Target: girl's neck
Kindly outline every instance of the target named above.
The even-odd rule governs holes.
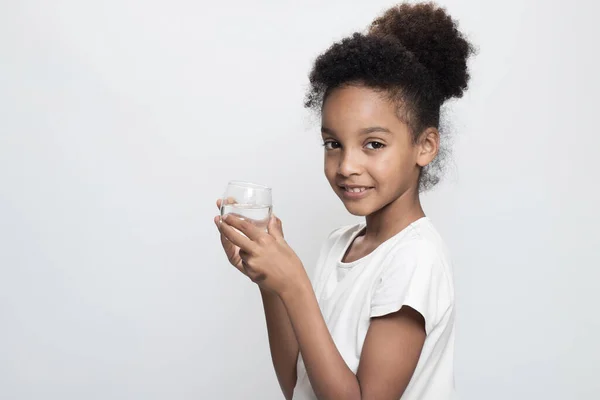
[[[377,245],[387,240],[404,229],[417,220],[425,216],[424,212],[421,205],[417,189],[406,190],[401,196],[391,203],[372,214],[366,216],[366,228],[363,237],[363,241],[372,243]]]

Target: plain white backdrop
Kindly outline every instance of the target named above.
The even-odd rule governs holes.
[[[251,180],[273,186],[275,213],[282,219],[287,239],[311,272],[321,242],[334,227],[356,221],[333,194],[323,175],[318,121],[301,106],[312,61],[334,41],[361,29],[394,2],[382,0],[244,1],[56,1],[0,2],[0,398],[10,400],[57,399],[262,399],[282,399],[271,363],[258,288],[225,261],[212,218],[218,213],[214,203],[231,179]],[[594,399],[599,397],[600,326],[599,183],[597,118],[599,103],[597,3],[590,1],[497,1],[455,0],[442,2],[480,52],[471,62],[472,82],[466,96],[449,108],[448,118],[454,137],[454,156],[444,183],[423,198],[426,210],[453,251],[458,305],[456,381],[461,400]]]

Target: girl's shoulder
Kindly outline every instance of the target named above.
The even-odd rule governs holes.
[[[399,254],[414,253],[423,253],[431,255],[435,255],[444,258],[449,257],[449,252],[445,242],[431,220],[427,217],[423,217],[409,225],[407,228],[390,239],[391,244],[388,248],[390,252]]]
[[[409,228],[404,235],[399,235],[386,250],[386,265],[383,269],[397,269],[405,272],[418,270],[422,273],[436,275],[445,280],[448,284],[452,286],[452,258],[449,250],[444,240],[429,218],[425,217],[408,226]]]

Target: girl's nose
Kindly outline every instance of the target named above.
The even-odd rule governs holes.
[[[345,151],[342,156],[338,165],[338,174],[346,177],[355,174],[359,174],[361,170],[360,161],[357,156],[357,155],[350,151]]]

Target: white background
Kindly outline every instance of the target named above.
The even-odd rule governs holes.
[[[321,242],[334,227],[353,222],[323,177],[318,121],[301,107],[312,60],[335,40],[363,28],[393,1],[256,1],[4,1],[0,2],[0,399],[282,399],[271,364],[260,298],[255,285],[225,262],[212,219],[217,212],[214,202],[230,179],[250,180],[273,186],[275,211],[282,218],[287,239],[311,272]],[[454,1],[443,1],[480,53],[471,62],[471,90],[450,109],[449,119],[454,135],[454,158],[444,183],[424,198],[426,210],[453,250],[458,304],[456,380],[461,399],[596,399],[600,390],[597,367],[600,357],[599,218],[598,115],[598,5],[591,1]]]

